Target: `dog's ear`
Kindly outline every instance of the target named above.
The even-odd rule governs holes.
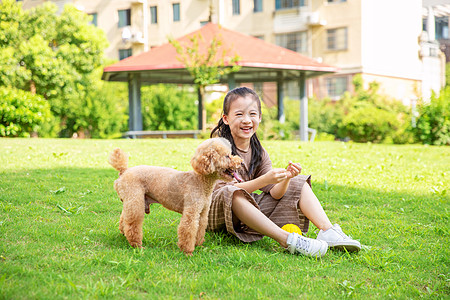
[[[206,175],[211,174],[216,171],[214,161],[218,161],[219,155],[213,148],[206,148],[206,149],[202,147],[202,148],[196,150],[195,154],[192,158],[191,160],[191,164],[195,172],[196,172],[202,175]]]

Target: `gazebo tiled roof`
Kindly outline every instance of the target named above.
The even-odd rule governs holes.
[[[195,35],[203,36],[199,44],[200,51],[205,51],[214,36],[218,37],[222,43],[222,49],[227,51],[229,58],[237,54],[240,58],[237,64],[241,66],[241,70],[234,74],[235,82],[249,82],[278,81],[281,70],[284,80],[298,78],[300,71],[306,78],[337,71],[335,67],[320,63],[310,58],[298,53],[241,33],[229,30],[217,24],[209,23],[200,29],[182,37],[176,40],[182,45],[190,44],[190,38]],[[179,59],[175,48],[169,42],[143,53],[122,60],[110,66],[104,68],[103,79],[110,81],[128,81],[128,73],[139,72],[142,83],[169,83],[192,84],[193,80]],[[223,78],[224,84],[227,79]]]

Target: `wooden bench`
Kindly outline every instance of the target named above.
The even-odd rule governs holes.
[[[124,138],[163,138],[163,139],[170,138],[184,138],[189,137],[194,138],[196,139],[198,135],[203,131],[199,130],[170,130],[168,131],[130,131],[126,132],[121,136]]]

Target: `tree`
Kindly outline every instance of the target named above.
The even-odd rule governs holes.
[[[191,36],[190,42],[183,45],[179,42],[173,39],[169,39],[169,42],[175,47],[178,54],[178,59],[182,62],[193,78],[198,90],[199,98],[199,129],[205,129],[206,115],[206,111],[203,104],[204,95],[206,86],[220,82],[221,78],[233,72],[239,71],[241,67],[236,64],[240,59],[238,55],[230,56],[230,50],[222,47],[223,43],[220,36],[214,36],[209,45],[200,49],[200,43],[205,43],[203,36],[199,34]]]
[[[52,113],[60,119],[61,131],[68,133],[83,129],[78,126],[89,95],[97,85],[93,82],[101,78],[93,78],[92,74],[104,64],[103,52],[108,44],[104,33],[101,29],[89,24],[90,17],[73,6],[66,5],[61,15],[56,15],[57,7],[52,3],[46,2],[42,5],[25,12],[15,0],[5,0],[0,3],[0,86],[14,87],[40,95],[50,103]]]

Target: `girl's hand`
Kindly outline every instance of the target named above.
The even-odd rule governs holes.
[[[267,184],[276,184],[280,182],[289,178],[290,174],[286,169],[280,168],[275,168],[271,170],[264,175],[267,182]]]
[[[288,176],[289,180],[290,179],[300,174],[302,169],[299,163],[294,163],[291,161],[289,161],[289,163],[286,169]]]

